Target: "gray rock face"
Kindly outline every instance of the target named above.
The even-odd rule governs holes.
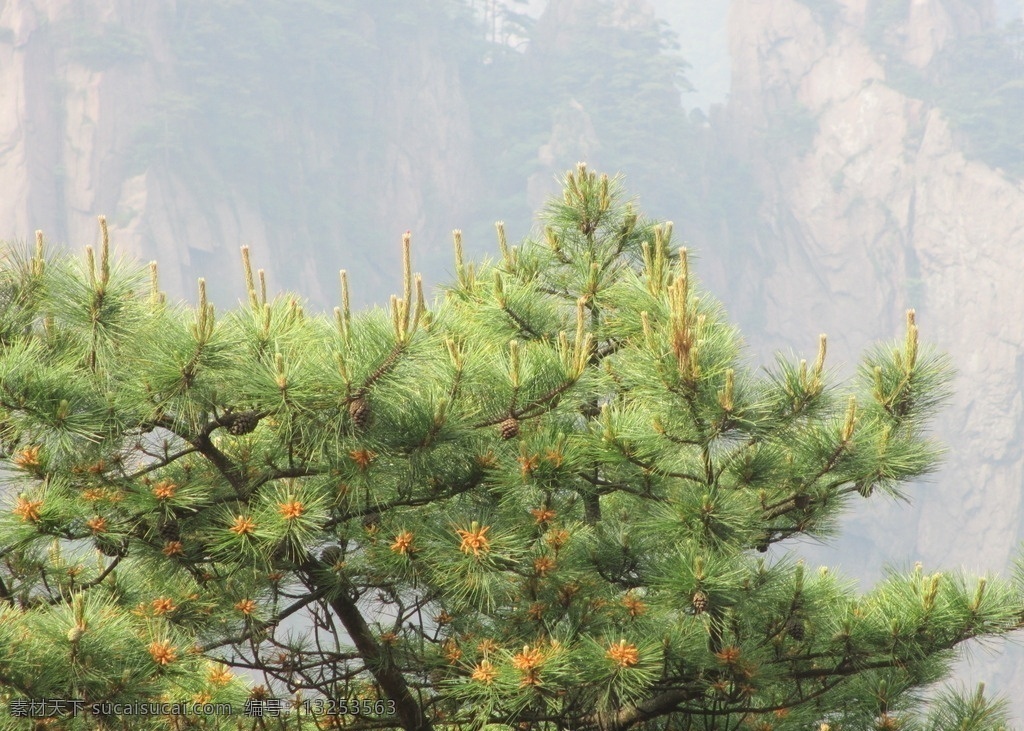
[[[759,243],[768,271],[747,271],[742,279],[761,283],[756,298],[766,306],[764,339],[774,344],[824,331],[839,358],[850,364],[867,343],[896,336],[904,308],[916,307],[923,337],[951,355],[957,369],[953,400],[940,419],[938,436],[951,448],[945,465],[932,483],[914,489],[912,506],[875,507],[853,520],[835,552],[822,555],[864,580],[873,580],[883,563],[922,560],[928,566],[965,567],[974,571],[1005,570],[1022,537],[1024,358],[1024,289],[1019,285],[1024,237],[1024,186],[1001,171],[965,157],[941,111],[899,91],[888,81],[886,63],[865,41],[864,2],[847,1],[830,28],[805,4],[791,0],[734,0],[731,9],[732,91],[730,109],[738,144],[746,144],[767,197],[761,214],[768,230]],[[987,22],[987,11],[968,4],[924,0],[910,4],[910,13],[892,30],[904,63],[923,68],[944,43]],[[976,655],[971,677],[991,680],[990,689],[1006,692],[1024,687],[1020,659]],[[780,128],[801,133],[802,139],[785,139],[786,155],[764,141]],[[1024,715],[1024,704],[1016,694],[1017,714]],[[809,350],[808,342],[791,342],[796,349]]]
[[[264,215],[267,201],[254,198],[252,184],[214,160],[218,151],[202,144],[174,144],[182,129],[207,123],[206,110],[190,108],[196,97],[181,76],[171,34],[190,23],[188,3],[137,3],[121,0],[82,4],[50,0],[15,0],[0,4],[0,191],[0,239],[24,238],[41,228],[52,242],[78,247],[97,240],[96,215],[106,215],[119,250],[143,260],[159,260],[162,286],[174,298],[193,297],[196,277],[219,275],[211,295],[226,304],[242,293],[239,273],[238,246],[250,245],[257,265],[290,276],[271,285],[295,289],[324,307],[338,300],[337,268],[350,269],[355,305],[387,299],[379,294],[395,287],[394,268],[382,262],[399,262],[401,232],[412,228],[417,234],[417,256],[436,281],[450,258],[449,230],[464,218],[468,200],[477,188],[469,125],[460,84],[437,26],[408,27],[400,34],[378,28],[366,13],[349,20],[368,49],[357,72],[372,76],[371,114],[384,125],[373,131],[390,142],[372,155],[332,128],[352,112],[342,106],[313,120],[284,104],[273,111],[280,129],[267,133],[280,146],[266,155],[281,166],[264,174],[279,175],[299,203],[273,220]],[[354,207],[365,226],[394,242],[393,257],[383,257],[363,234],[325,221],[323,211],[301,207],[313,197],[304,193],[326,183],[338,188],[330,205]],[[148,135],[145,157],[138,154],[141,133]]]

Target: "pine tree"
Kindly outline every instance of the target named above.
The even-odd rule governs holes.
[[[403,238],[403,290],[383,309],[352,316],[344,271],[341,304],[330,317],[308,314],[294,295],[268,299],[266,278],[242,252],[249,301],[220,317],[200,281],[197,307],[166,303],[151,265],[148,293],[135,266],[111,260],[105,225],[99,255],[87,248],[84,262],[45,252],[41,233],[33,253],[7,249],[0,272],[0,429],[7,497],[0,509],[0,697],[7,705],[5,728],[46,728],[30,700],[80,699],[86,711],[56,718],[56,728],[320,728],[753,729],[993,729],[1005,726],[1005,710],[982,695],[949,695],[922,716],[921,690],[946,676],[960,642],[1009,634],[1024,621],[1024,568],[1011,581],[924,570],[896,571],[866,595],[829,569],[812,570],[785,549],[796,536],[830,536],[841,510],[876,494],[902,496],[906,483],[934,469],[940,451],[925,430],[949,382],[946,360],[920,345],[913,312],[903,340],[870,350],[855,384],[831,387],[823,335],[814,361],[781,359],[766,373],[746,367],[740,337],[711,298],[697,289],[684,250],[673,251],[672,225],[645,221],[623,197],[618,183],[581,166],[565,178],[564,198],[548,204],[539,238],[510,247],[499,223],[500,259],[478,267],[463,260],[461,234],[455,233],[456,279],[432,307],[412,271],[410,236]],[[90,716],[92,704],[159,702],[230,703],[235,715]]]

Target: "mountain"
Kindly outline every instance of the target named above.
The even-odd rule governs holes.
[[[849,373],[865,345],[900,334],[904,309],[915,307],[923,338],[949,353],[959,373],[935,434],[951,447],[946,464],[931,482],[913,489],[911,506],[872,501],[859,506],[832,547],[798,546],[821,563],[837,563],[867,586],[886,562],[1004,572],[1020,541],[1024,516],[1024,289],[1019,284],[1024,227],[1024,72],[1021,28],[1001,26],[1015,3],[957,0],[734,0],[727,4],[658,0],[492,2],[443,0],[252,1],[6,0],[0,11],[0,239],[30,239],[35,228],[76,249],[97,239],[96,215],[106,213],[117,246],[141,260],[159,260],[162,286],[173,298],[192,297],[197,276],[207,276],[218,304],[230,304],[243,293],[237,247],[247,243],[273,286],[301,292],[319,309],[334,306],[338,268],[350,270],[356,306],[384,302],[397,285],[400,234],[414,231],[414,264],[435,285],[451,271],[450,229],[464,227],[470,255],[492,252],[493,219],[504,217],[514,238],[529,232],[529,213],[553,187],[553,177],[582,158],[598,170],[621,171],[649,213],[675,220],[678,237],[697,249],[699,273],[750,337],[752,354],[765,363],[778,346],[813,356],[819,331],[830,334],[830,361]],[[1008,652],[1002,660],[979,654],[969,674],[1005,692],[1024,687],[1024,658]],[[726,47],[732,62],[726,99],[723,65]]]
[[[406,3],[400,12],[386,3],[263,2],[240,6],[227,0],[185,0],[143,4],[121,0],[99,3],[15,0],[0,4],[0,216],[0,238],[30,238],[32,230],[43,229],[51,241],[78,247],[97,238],[96,214],[107,214],[114,240],[134,257],[159,260],[163,285],[173,297],[192,296],[197,277],[238,271],[238,246],[251,245],[256,262],[268,269],[274,286],[295,289],[324,307],[337,301],[337,268],[350,268],[356,303],[372,302],[391,286],[402,232],[415,229],[420,253],[437,281],[449,256],[448,232],[465,213],[478,180],[471,153],[472,137],[455,63],[446,46],[465,19],[437,12],[426,3]],[[228,304],[241,294],[241,279],[231,276],[217,282],[215,297]],[[391,257],[381,254],[384,241],[393,244]]]
[[[958,100],[945,98],[933,73],[950,49],[994,31],[994,10],[986,3],[931,0],[889,3],[734,0],[730,9],[730,45],[734,71],[728,110],[733,144],[742,147],[764,197],[758,215],[757,258],[733,262],[733,279],[747,291],[738,309],[761,324],[759,341],[811,352],[814,332],[827,332],[837,361],[850,364],[870,342],[899,334],[903,310],[915,307],[923,337],[950,355],[957,370],[951,405],[942,413],[937,436],[950,447],[946,463],[932,481],[913,490],[911,506],[877,505],[851,519],[833,550],[819,553],[822,562],[839,563],[866,582],[877,578],[882,564],[922,561],[929,567],[966,567],[974,571],[1008,570],[1021,541],[1024,491],[1024,291],[1019,285],[1024,239],[1024,187],[1019,176],[971,152],[988,149],[959,120]],[[1001,660],[978,654],[969,675],[1005,692],[1024,687],[1024,663],[1018,651]],[[961,66],[953,70],[982,85],[984,69]],[[1013,696],[1018,716],[1024,716],[1020,693]],[[990,122],[1000,112],[988,106]]]

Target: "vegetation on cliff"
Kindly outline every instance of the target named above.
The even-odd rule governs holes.
[[[979,31],[959,33],[942,45],[924,68],[918,68],[902,59],[904,41],[902,37],[910,11],[910,3],[905,0],[884,0],[872,4],[864,36],[885,61],[888,82],[902,92],[939,107],[956,130],[966,153],[1017,178],[1024,176],[1024,131],[1018,121],[1024,112],[1024,27],[1019,19],[1002,26],[992,18]]]

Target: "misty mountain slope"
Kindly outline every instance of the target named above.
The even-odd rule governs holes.
[[[992,67],[941,66],[952,50],[967,47],[995,26],[991,8],[965,2],[861,3],[736,0],[730,18],[733,79],[729,109],[735,144],[743,147],[764,195],[757,261],[736,262],[735,280],[755,286],[746,307],[761,303],[764,341],[810,351],[810,333],[829,332],[836,360],[848,363],[868,342],[897,333],[904,308],[916,307],[923,337],[951,355],[958,371],[951,404],[942,415],[938,436],[950,447],[947,462],[931,483],[914,491],[912,506],[877,506],[851,519],[837,547],[820,555],[871,581],[885,561],[924,561],[926,566],[967,567],[976,570],[1005,570],[1022,537],[1024,481],[1024,290],[1019,286],[1024,238],[1024,185],[1011,173],[1016,157],[995,158],[980,122],[998,120],[998,109],[967,118],[965,100],[945,95],[953,70],[966,84],[981,88]],[[972,676],[992,681],[991,690],[1024,689],[1019,652],[1006,659],[977,655]],[[1024,707],[1016,694],[1018,716]]]
[[[392,282],[402,231],[414,229],[424,258],[448,256],[447,230],[466,213],[468,196],[479,186],[469,146],[472,137],[453,52],[447,45],[464,46],[477,36],[471,22],[454,4],[450,14],[429,3],[286,3],[273,0],[243,5],[222,0],[185,0],[141,5],[119,0],[105,4],[18,1],[0,6],[0,94],[0,184],[7,193],[0,203],[1,237],[30,237],[33,229],[43,229],[51,241],[80,246],[96,239],[96,214],[108,214],[114,240],[136,257],[160,260],[164,286],[175,297],[192,296],[196,276],[233,273],[215,286],[215,297],[230,303],[240,292],[238,246],[248,243],[276,286],[296,289],[324,306],[337,300],[337,269],[350,268],[359,302],[387,300],[378,293]],[[392,256],[381,255],[384,242],[394,243]]]
[[[610,173],[623,172],[651,215],[686,219],[696,242],[719,240],[725,205],[749,188],[741,165],[719,150],[714,131],[682,107],[686,68],[673,38],[645,0],[602,3],[556,0],[530,16],[512,2],[493,6],[503,19],[472,12],[481,4],[463,0],[401,2],[268,0],[242,5],[226,0],[187,0],[142,6],[115,0],[100,9],[89,4],[21,0],[0,7],[0,142],[0,182],[9,193],[0,203],[0,237],[28,237],[41,228],[52,242],[76,246],[96,240],[95,215],[107,214],[115,241],[136,257],[160,261],[163,285],[173,297],[192,296],[196,276],[238,272],[238,245],[250,244],[256,261],[270,271],[272,285],[300,291],[319,309],[336,303],[338,268],[351,271],[356,305],[385,302],[395,283],[400,236],[413,230],[415,265],[431,286],[449,279],[452,266],[450,231],[462,227],[469,253],[479,257],[494,249],[494,220],[503,219],[515,239],[528,233],[535,208],[563,172],[582,158]],[[238,298],[241,281],[233,275],[217,282],[212,295],[223,304]]]

